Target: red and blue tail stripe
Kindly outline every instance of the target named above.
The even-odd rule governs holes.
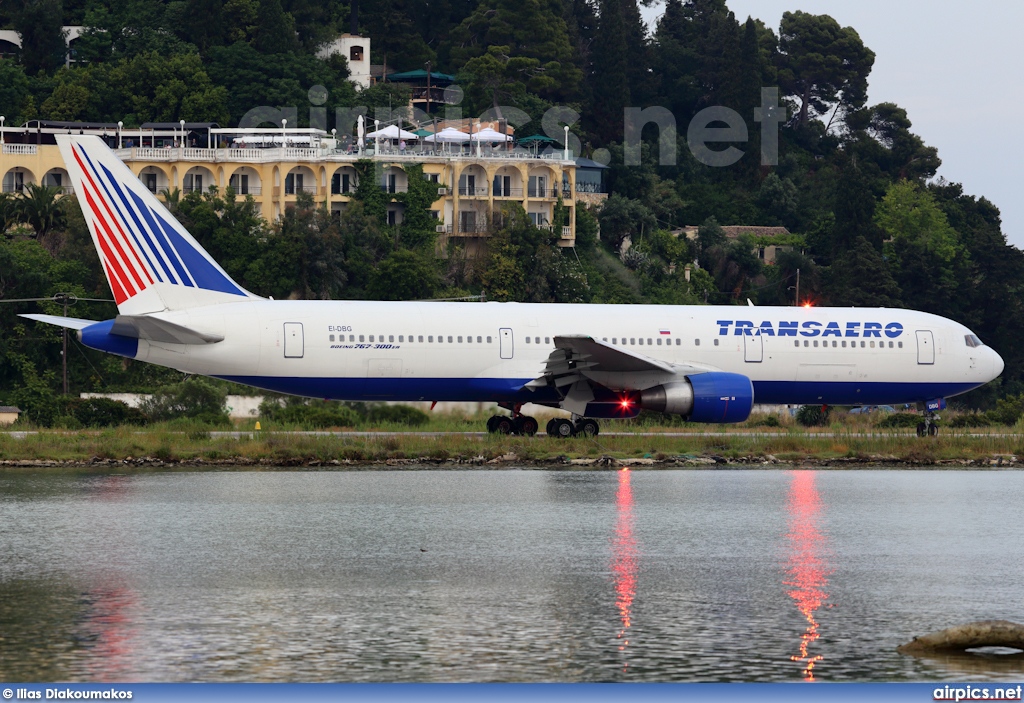
[[[79,190],[84,197],[83,209],[93,232],[115,300],[119,305],[156,284],[167,284],[242,296],[248,295],[218,266],[191,236],[165,211],[163,207],[121,163],[113,164],[113,170],[104,162],[102,152],[91,155],[81,139],[71,142],[71,153],[82,174]],[[130,183],[122,174],[114,175],[120,166],[131,178]],[[98,144],[96,151],[106,146]]]

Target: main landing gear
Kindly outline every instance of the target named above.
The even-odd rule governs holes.
[[[595,420],[574,415],[572,420],[564,418],[554,418],[548,422],[546,429],[548,435],[553,437],[564,438],[576,436],[594,437],[598,435],[600,430],[598,422]]]
[[[921,437],[928,436],[937,436],[939,431],[938,420],[940,419],[938,415],[933,412],[929,412],[924,415],[924,420],[917,425],[917,436]]]
[[[538,431],[538,424],[535,418],[520,413],[521,405],[500,405],[512,412],[512,416],[498,415],[493,416],[487,420],[487,432],[498,434],[510,434],[532,436]],[[596,420],[579,416],[574,414],[571,420],[564,418],[554,418],[547,423],[546,432],[550,437],[566,438],[575,436],[594,437],[599,434],[600,428]]]
[[[520,412],[521,404],[509,406],[503,404],[500,406],[512,411],[512,416],[496,415],[488,419],[487,424],[488,432],[500,434],[512,434],[528,436],[535,435],[540,425],[534,417],[524,415]]]

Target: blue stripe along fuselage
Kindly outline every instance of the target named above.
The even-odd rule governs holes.
[[[245,376],[217,376],[223,379],[273,391],[315,398],[374,401],[448,400],[453,401],[557,403],[558,398],[552,388],[539,388],[533,391],[523,387],[530,379],[484,378],[324,378]],[[755,403],[775,404],[871,405],[922,402],[931,399],[951,396],[966,392],[982,384],[972,383],[885,383],[766,381],[753,381]]]

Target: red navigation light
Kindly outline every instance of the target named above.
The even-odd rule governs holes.
[[[632,401],[627,397],[623,397],[620,401],[620,405],[624,410],[628,410],[632,404]]]
[[[809,302],[805,302],[803,305],[804,308],[811,308],[812,306],[810,302],[808,301]]]

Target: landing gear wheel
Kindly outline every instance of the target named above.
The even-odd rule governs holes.
[[[928,436],[938,436],[939,430],[938,426],[935,424],[931,424],[928,428]]]
[[[515,430],[517,434],[528,436],[532,436],[536,434],[539,426],[535,418],[529,416],[521,415],[515,419]]]
[[[576,429],[572,422],[567,419],[562,418],[553,419],[552,434],[553,436],[561,438],[568,438],[574,436],[576,433]]]
[[[596,437],[599,433],[599,424],[596,420],[585,418],[576,423],[575,428],[575,434],[588,437]]]
[[[918,437],[924,437],[926,434],[928,429],[926,423],[922,422],[917,425],[916,431]]]
[[[515,423],[511,417],[503,416],[495,416],[494,428],[493,432],[506,435],[511,434],[515,431]]]
[[[499,417],[497,416],[493,416],[487,419],[486,426],[488,433],[495,433],[495,424]]]
[[[553,418],[548,421],[546,425],[546,432],[548,436],[555,436],[555,432],[554,428],[557,421],[557,419]]]

